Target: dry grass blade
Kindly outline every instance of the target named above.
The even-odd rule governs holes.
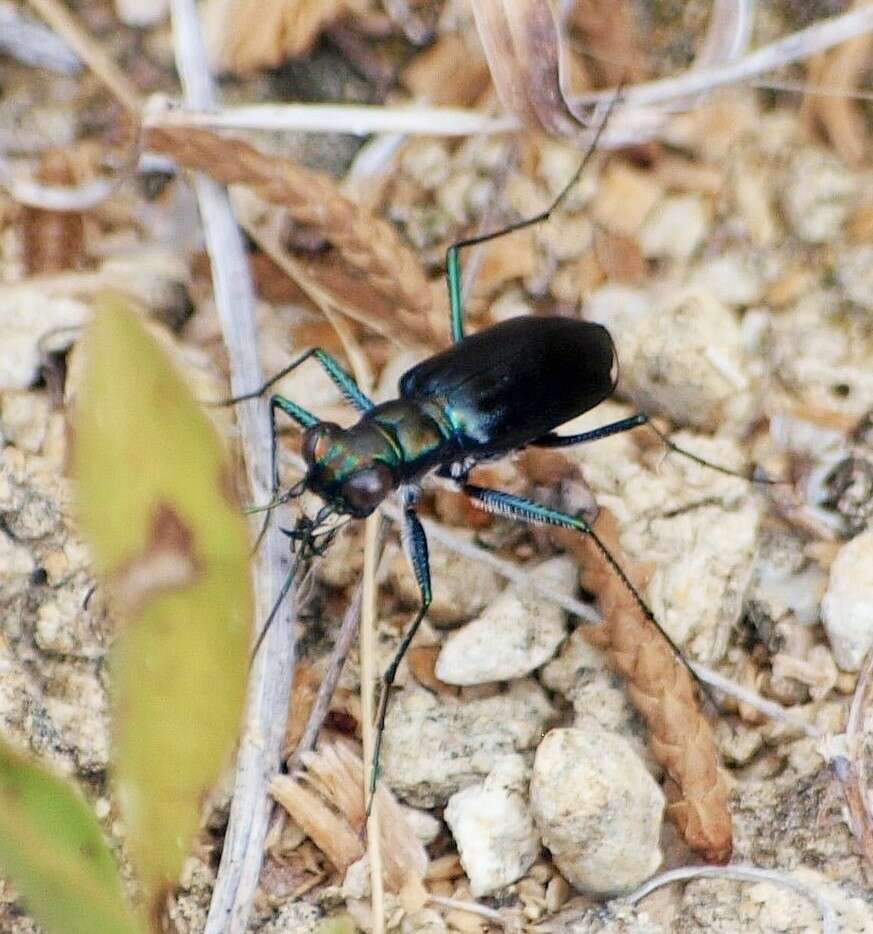
[[[865,765],[864,725],[868,713],[873,673],[873,650],[867,654],[857,682],[850,708],[845,737],[848,757],[836,756],[831,759],[831,763],[843,788],[849,813],[851,827],[859,850],[866,860],[866,874],[869,881],[873,876],[873,816],[870,811],[867,771]]]
[[[503,105],[527,126],[585,144],[591,136],[591,127],[600,121],[589,112],[592,100],[581,102],[572,92],[572,76],[584,68],[570,53],[562,35],[562,24],[555,6],[538,0],[473,0],[474,15],[493,79]],[[605,78],[637,79],[645,57],[634,51],[631,7],[613,3],[604,5],[586,4],[582,22],[602,50],[602,59],[609,60],[619,50],[629,58],[602,68]],[[708,32],[694,65],[698,68],[731,64],[743,53],[748,36],[748,3],[728,3],[717,0]],[[677,97],[664,106],[627,106],[614,116],[602,142],[606,148],[648,141],[660,133],[671,110],[690,106],[689,100]],[[616,45],[620,33],[625,45]],[[602,94],[600,104],[608,98]]]
[[[292,255],[284,245],[279,231],[284,229],[285,209],[267,205],[252,191],[239,187],[233,193],[232,198],[237,218],[247,233],[272,261],[277,269],[283,271],[323,311],[331,308],[390,340],[411,346],[420,344],[424,333],[430,333],[421,317],[398,310],[389,298],[379,292],[352,270],[338,266],[333,255],[300,259]]]
[[[559,33],[551,8],[537,0],[512,0],[511,4],[500,0],[474,0],[473,10],[478,30],[501,103],[528,127],[543,129],[556,136],[574,138],[583,129],[567,108],[559,85]]]
[[[431,290],[417,258],[402,242],[389,224],[345,198],[330,177],[301,168],[289,160],[268,156],[240,140],[224,138],[204,130],[156,128],[147,132],[148,148],[169,155],[185,168],[206,172],[224,185],[248,185],[265,201],[285,207],[297,222],[310,225],[332,243],[349,266],[414,319],[419,320],[422,339],[428,338],[427,316],[431,306]]]
[[[575,554],[584,571],[585,587],[596,594],[604,620],[605,635],[616,667],[627,679],[630,698],[647,722],[653,754],[679,789],[679,798],[668,805],[668,812],[688,845],[712,862],[727,862],[733,846],[727,782],[721,770],[713,730],[697,706],[695,686],[689,674],[623,583],[605,561],[591,538],[562,532],[555,536]],[[632,580],[633,569],[620,547],[613,517],[602,508],[594,529]]]
[[[356,747],[350,740],[330,735],[320,741],[315,751],[303,756],[306,771],[299,779],[283,776],[276,777],[271,786],[271,793],[342,873],[365,852],[361,837],[366,819],[363,794],[364,766]],[[428,860],[422,845],[410,828],[398,803],[384,785],[380,785],[377,794],[381,815],[380,824],[381,849],[384,856],[384,876],[387,887],[397,893],[410,879],[421,880],[426,875]]]

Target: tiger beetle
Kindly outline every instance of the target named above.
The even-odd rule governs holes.
[[[681,652],[659,624],[616,560],[586,520],[510,493],[477,485],[468,480],[472,467],[527,447],[560,448],[582,444],[648,425],[668,448],[718,471],[735,474],[676,446],[651,424],[649,416],[641,412],[589,431],[568,435],[557,434],[554,429],[596,406],[616,392],[618,369],[616,350],[609,332],[599,324],[561,317],[527,316],[512,318],[471,335],[465,333],[459,251],[546,221],[579,179],[595,149],[605,124],[604,119],[575,173],[546,211],[493,232],[459,241],[447,248],[446,272],[450,305],[452,346],[409,369],[399,380],[399,398],[376,405],[329,353],[319,348],[310,349],[256,390],[228,401],[236,402],[262,395],[270,386],[313,356],[360,416],[349,429],[319,419],[297,403],[278,394],[270,397],[273,491],[279,491],[276,415],[281,412],[304,429],[302,451],[307,470],[303,479],[273,503],[285,502],[307,491],[317,494],[325,503],[314,519],[303,517],[287,535],[303,545],[301,558],[321,553],[325,546],[313,544],[322,535],[328,543],[334,531],[324,524],[333,515],[365,519],[394,491],[400,494],[403,519],[402,539],[420,592],[420,605],[384,675],[379,706],[370,793],[375,790],[388,698],[400,664],[431,604],[432,590],[427,539],[416,511],[422,479],[431,472],[451,482],[481,509],[529,523],[571,529],[591,537],[601,555],[681,660]],[[290,577],[261,634],[262,638],[290,584]]]

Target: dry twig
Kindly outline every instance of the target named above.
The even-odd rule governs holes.
[[[165,128],[148,130],[147,143],[149,148],[169,155],[186,168],[208,172],[212,178],[226,185],[240,184],[252,187],[263,200],[284,206],[295,220],[314,227],[335,246],[346,262],[380,292],[395,301],[399,312],[406,311],[409,326],[415,325],[422,339],[428,339],[427,315],[431,305],[431,290],[417,259],[401,242],[391,226],[342,196],[334,182],[327,176],[304,169],[287,160],[266,155],[240,140],[222,138],[208,131],[186,129],[174,130]]]
[[[252,666],[244,728],[237,757],[234,792],[221,860],[205,928],[206,934],[242,932],[246,926],[263,859],[263,849],[271,807],[266,788],[268,777],[278,767],[280,746],[284,735],[295,653],[294,626],[272,626]],[[241,238],[225,191],[213,181],[198,173],[194,178],[212,266],[216,303],[231,367],[231,392],[241,395],[263,381],[257,357],[253,292]],[[173,0],[173,27],[177,67],[188,101],[198,107],[211,106],[214,94],[193,0]],[[256,502],[266,500],[270,492],[269,443],[266,399],[253,399],[236,407],[251,496]],[[268,616],[282,580],[288,550],[275,526],[266,533],[255,564],[258,630]],[[293,593],[289,598],[289,612],[293,612]]]
[[[688,845],[712,862],[725,862],[731,857],[732,839],[727,782],[721,770],[713,730],[697,706],[695,686],[689,674],[613,569],[608,565],[590,537],[559,531],[555,536],[574,553],[584,571],[585,587],[596,593],[604,621],[604,633],[616,667],[627,679],[630,699],[648,723],[652,753],[678,787],[681,797],[668,805],[668,812]],[[594,529],[632,580],[633,568],[620,548],[614,518],[602,508]]]

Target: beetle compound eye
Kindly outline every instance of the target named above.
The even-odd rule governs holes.
[[[372,511],[388,494],[393,489],[394,483],[390,469],[384,464],[380,463],[373,467],[362,470],[351,476],[342,488],[343,496],[353,509],[363,511]]]
[[[338,426],[328,422],[323,422],[305,431],[302,443],[302,454],[307,463],[311,465],[324,458],[331,442],[331,435]]]
[[[304,434],[301,448],[303,457],[308,464],[313,464],[315,459],[315,449],[321,434],[321,425],[316,427],[307,429]]]

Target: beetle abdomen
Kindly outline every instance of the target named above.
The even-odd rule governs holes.
[[[401,399],[438,400],[452,424],[464,449],[471,454],[494,455],[520,447],[600,403],[613,392],[617,368],[613,342],[607,330],[600,325],[566,318],[532,316],[513,318],[468,337],[439,354],[420,363],[402,376],[399,386]]]

